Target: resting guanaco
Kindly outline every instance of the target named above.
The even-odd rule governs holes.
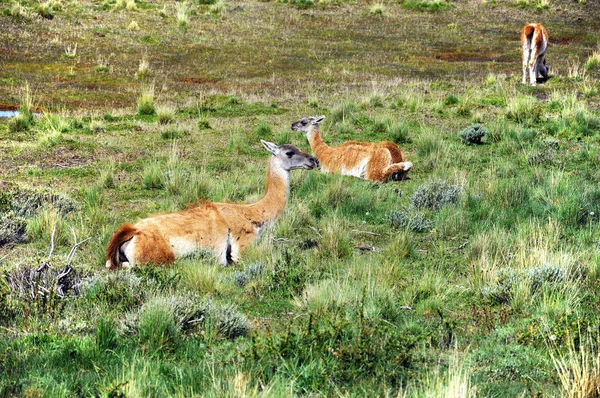
[[[265,148],[272,153],[267,167],[266,193],[258,202],[246,204],[205,202],[178,212],[152,216],[139,221],[134,225],[125,222],[114,234],[108,245],[107,252],[107,268],[115,269],[122,265],[129,266],[148,263],[163,264],[170,263],[176,258],[193,252],[200,248],[210,248],[218,257],[221,264],[225,265],[239,261],[244,250],[253,242],[259,238],[262,231],[276,220],[285,208],[290,191],[289,172],[295,169],[313,169],[320,166],[316,158],[303,152],[291,145],[279,145],[261,140]]]
[[[525,25],[521,31],[522,57],[522,83],[526,85],[527,79],[527,74],[529,74],[529,80],[531,85],[536,85],[538,75],[545,79],[548,79],[548,68],[545,55],[548,43],[548,34],[545,28],[542,24],[532,22]]]
[[[290,128],[295,131],[301,131],[305,133],[314,154],[319,160],[322,171],[343,174],[374,181],[386,182],[390,180],[397,181],[405,179],[408,172],[413,166],[412,162],[407,161],[398,146],[391,142],[368,143],[366,142],[350,141],[335,147],[328,146],[323,140],[319,131],[319,123],[323,120],[324,116],[318,117],[305,117],[293,123]]]

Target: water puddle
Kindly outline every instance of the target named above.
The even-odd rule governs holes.
[[[19,112],[18,111],[8,110],[0,110],[0,118],[8,118],[16,116]]]
[[[19,115],[18,106],[12,105],[8,105],[0,104],[0,119],[3,118],[10,118]],[[38,107],[35,107],[31,110],[33,110],[33,115],[36,116],[40,116],[42,111],[42,109]]]

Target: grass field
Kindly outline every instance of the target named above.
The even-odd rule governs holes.
[[[597,1],[520,0],[492,1],[200,0],[184,2],[117,0],[95,1],[0,1],[0,108],[20,107],[19,117],[0,120],[0,305],[0,396],[48,397],[283,396],[488,397],[596,397],[600,392],[600,36],[600,6]],[[325,114],[321,132],[332,146],[348,140],[397,142],[414,165],[408,181],[383,184],[301,169],[292,173],[290,199],[284,214],[238,264],[224,268],[208,250],[180,259],[171,267],[147,266],[109,273],[104,266],[107,242],[121,223],[180,209],[199,201],[255,201],[263,195],[268,154],[259,139],[293,144],[310,153],[305,136],[289,129],[295,119]],[[550,80],[534,87],[521,85],[519,29],[528,21],[542,22],[549,31]],[[478,125],[487,133],[479,146],[462,139]]]

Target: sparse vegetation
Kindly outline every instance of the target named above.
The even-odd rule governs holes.
[[[154,86],[147,86],[143,88],[137,101],[137,113],[140,115],[152,115],[156,114],[156,110],[154,100]]]
[[[600,3],[592,1],[401,1],[291,0],[187,1],[182,24],[177,15],[184,3],[117,0],[95,1],[0,1],[0,108],[19,115],[0,122],[0,396],[101,396],[112,397],[263,396],[526,397],[593,396],[598,383],[600,193],[600,91],[597,55]],[[303,171],[291,176],[291,191],[285,212],[245,254],[241,263],[224,268],[208,249],[195,252],[166,267],[147,266],[110,272],[105,269],[106,244],[119,224],[192,207],[203,201],[235,202],[258,200],[264,192],[266,153],[260,146],[260,138],[309,150],[304,136],[290,129],[290,122],[307,114],[324,116],[322,138],[333,146],[348,141],[395,141],[414,166],[407,180],[378,183],[317,171]],[[553,42],[547,52],[551,78],[535,87],[522,85],[517,36],[526,13],[542,18]],[[483,136],[483,145],[465,147]],[[70,248],[83,241],[72,258]]]

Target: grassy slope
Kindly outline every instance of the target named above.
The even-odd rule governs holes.
[[[56,269],[72,244],[71,226],[79,238],[92,238],[79,249],[74,267],[93,281],[78,299],[26,300],[0,289],[0,305],[5,306],[0,343],[0,394],[5,395],[215,395],[316,393],[424,395],[470,382],[473,395],[517,396],[522,393],[560,395],[561,387],[550,354],[586,340],[584,330],[597,334],[599,174],[598,70],[582,76],[584,61],[597,48],[598,4],[550,4],[549,9],[467,1],[443,11],[406,10],[399,4],[387,3],[383,16],[369,14],[370,5],[360,1],[300,9],[282,3],[247,1],[228,4],[225,13],[207,16],[208,6],[191,4],[188,29],[178,28],[174,8],[158,2],[139,2],[133,11],[87,2],[61,2],[52,21],[34,15],[35,4],[24,2],[29,16],[0,16],[0,98],[7,104],[19,103],[25,80],[31,85],[35,102],[59,116],[38,118],[27,130],[17,132],[10,122],[0,121],[0,169],[4,186],[49,186],[76,199],[79,210],[63,217],[49,210],[28,220],[29,242],[0,249],[0,264],[9,273],[19,265],[36,266],[48,250],[53,223],[59,225]],[[180,208],[200,198],[212,200],[255,200],[262,193],[267,153],[260,147],[259,138],[295,144],[308,151],[304,138],[289,131],[289,122],[308,114],[326,114],[323,131],[327,141],[397,139],[415,166],[410,181],[380,185],[354,179],[300,171],[293,174],[291,201],[277,225],[234,267],[220,268],[209,255],[186,259],[169,269],[126,271],[111,285],[103,269],[103,251],[112,232],[123,221]],[[520,85],[518,30],[527,20],[543,21],[551,36],[548,58],[553,78],[534,89]],[[217,310],[192,330],[178,328],[163,297],[209,298]],[[411,195],[438,179],[460,188],[457,202],[437,209],[411,209]],[[147,85],[154,85],[157,105],[169,108],[173,122],[159,125],[157,116],[135,116],[136,99]],[[230,340],[218,325],[228,304],[247,316],[254,328],[249,336]],[[456,133],[476,121],[490,130],[483,146],[465,146]],[[150,76],[134,78],[143,57],[150,62]],[[422,216],[434,227],[421,233],[410,230]],[[414,220],[408,227],[393,222],[400,213]],[[78,44],[75,58],[65,56],[65,48]],[[376,252],[362,252],[355,247],[371,245]],[[135,20],[140,30],[126,29]],[[95,67],[108,64],[107,73]]]

